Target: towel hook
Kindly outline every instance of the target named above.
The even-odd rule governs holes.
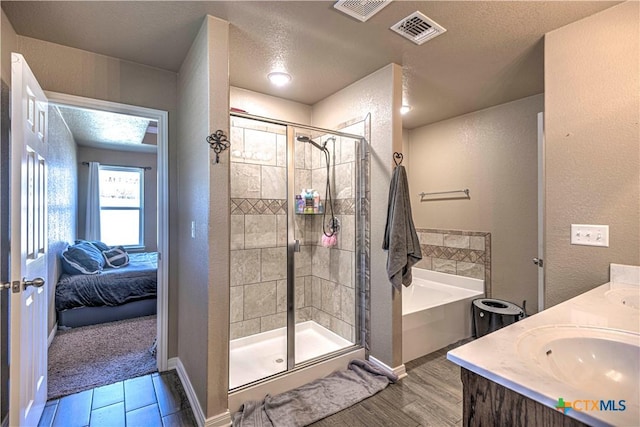
[[[219,163],[219,154],[223,151],[229,148],[230,143],[227,139],[227,137],[222,130],[217,130],[205,139],[207,142],[216,154],[216,163]]]
[[[396,167],[402,164],[403,158],[403,154],[399,152],[394,152],[393,156]]]

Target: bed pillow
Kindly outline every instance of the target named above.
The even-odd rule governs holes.
[[[94,241],[80,240],[76,240],[75,242],[76,244],[85,243],[89,243],[96,247],[100,252],[109,250],[110,248],[109,246],[104,243],[100,241]]]
[[[99,274],[103,269],[105,262],[101,252],[92,244],[88,242],[82,242],[68,247],[61,255],[61,259],[63,271],[69,274],[75,275],[80,274]]]
[[[121,246],[117,246],[101,252],[105,261],[107,266],[114,268],[119,268],[125,266],[129,264],[129,258],[128,254],[125,249]]]

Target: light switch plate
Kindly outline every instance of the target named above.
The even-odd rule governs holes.
[[[571,224],[571,244],[576,245],[580,245],[604,247],[609,247],[609,226],[606,225]]]

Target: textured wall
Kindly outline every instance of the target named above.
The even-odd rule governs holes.
[[[66,248],[68,244],[73,244],[77,236],[76,232],[77,226],[76,216],[78,205],[78,167],[76,143],[56,108],[49,107],[49,139],[47,181],[48,213],[48,264],[49,272],[47,281],[49,285],[47,289],[49,301],[49,331],[53,328],[56,322],[55,301],[55,286],[62,271],[59,256]]]
[[[207,378],[208,396],[206,415],[210,417],[225,413],[228,407],[229,345],[229,282],[230,232],[229,149],[221,157],[221,164],[214,164],[215,154],[209,150],[209,192],[210,196],[208,241],[210,242],[209,259],[209,280],[208,317],[209,339],[207,354],[208,374]],[[210,118],[209,133],[222,129],[227,136],[230,130],[229,111],[229,23],[207,15],[209,33],[208,40],[210,65],[208,78]]]
[[[311,107],[305,104],[287,100],[236,87],[230,87],[230,106],[244,110],[248,113],[257,116],[280,120],[301,124],[311,124]]]
[[[89,168],[81,163],[86,162],[96,161],[106,165],[137,166],[141,167],[148,166],[153,169],[144,172],[144,228],[143,243],[147,252],[157,251],[157,155],[153,153],[145,153],[111,150],[79,146],[77,152],[78,176],[78,209],[77,234],[79,238],[84,238],[85,232],[86,210],[86,200],[88,173]]]
[[[8,84],[10,84],[11,77],[11,53],[16,51],[17,47],[17,35],[6,15],[3,9],[1,12],[1,36],[0,40],[1,44],[0,51],[0,59],[2,79]]]
[[[175,243],[177,236],[177,217],[176,108],[176,74],[169,72],[81,50],[22,36],[17,36],[17,50],[24,56],[43,89],[68,94],[164,110],[169,112],[169,242],[169,328],[168,357],[177,356],[177,256]]]
[[[451,230],[470,230],[492,233],[492,296],[520,303],[526,299],[528,309],[537,308],[537,268],[532,262],[532,258],[537,256],[537,113],[543,110],[543,94],[530,97],[440,122],[410,131],[409,180],[413,216],[416,227]],[[455,190],[470,188],[471,199],[429,201],[421,202],[418,193]]]
[[[545,245],[546,283],[545,299],[547,305],[554,305],[608,281],[610,263],[640,265],[640,148],[639,115],[640,107],[639,32],[639,2],[629,1],[547,34],[545,41],[546,220]],[[570,245],[570,228],[570,224],[609,224],[610,246],[605,248]]]
[[[218,128],[229,134],[228,93],[228,22],[207,16],[180,70],[178,79],[179,191],[179,274],[180,278],[179,299],[179,329],[178,354],[186,370],[206,416],[218,415],[227,409],[228,375],[229,304],[229,152],[222,153],[220,164],[210,161],[216,157],[205,142],[207,136]],[[195,223],[195,235],[191,236],[192,224]]]
[[[390,366],[395,367],[402,365],[401,294],[393,290],[386,273],[386,252],[381,249],[386,219],[388,195],[393,162],[392,155],[394,151],[402,151],[402,127],[399,110],[401,105],[401,69],[398,65],[390,64],[318,103],[313,106],[313,125],[326,128],[337,128],[339,124],[371,114],[371,137],[369,142],[371,151],[371,204],[370,208],[371,218],[371,269],[370,274],[371,292],[370,321],[371,355]]]

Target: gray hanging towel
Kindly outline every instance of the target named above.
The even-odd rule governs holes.
[[[412,282],[411,267],[422,259],[421,248],[412,218],[409,192],[405,168],[399,164],[393,171],[389,193],[387,219],[382,249],[388,250],[387,269],[388,278],[396,289],[400,289],[400,283],[409,286]]]

